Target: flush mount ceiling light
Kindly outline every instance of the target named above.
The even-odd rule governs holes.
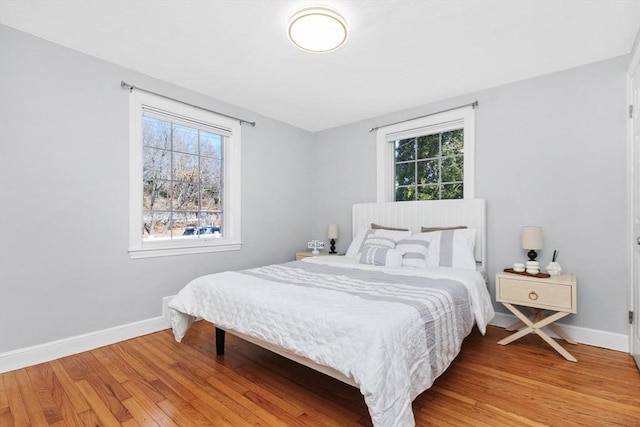
[[[345,20],[336,12],[324,7],[313,7],[304,9],[293,15],[289,22],[288,29],[288,35],[291,41],[299,48],[306,51],[319,53],[334,50],[341,46],[345,41],[347,37],[347,28]]]

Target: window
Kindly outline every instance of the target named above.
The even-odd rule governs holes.
[[[378,201],[438,200],[443,199],[474,199],[474,111],[471,106],[457,109],[383,127],[377,130],[378,174]]]
[[[448,131],[414,137],[395,141],[395,201],[454,199],[462,199],[464,191],[464,129],[457,129]]]
[[[131,93],[130,192],[131,215],[130,224],[130,253],[132,258],[173,255],[240,249],[240,124],[236,121],[199,108],[134,89]]]

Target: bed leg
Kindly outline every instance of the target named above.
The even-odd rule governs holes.
[[[224,353],[225,339],[225,331],[216,327],[215,329],[216,345],[216,354],[219,355],[223,355]]]

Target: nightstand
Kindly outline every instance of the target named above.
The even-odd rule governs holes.
[[[342,256],[345,254],[343,253],[339,253],[331,254],[327,252],[320,252],[319,254],[315,255],[312,254],[312,251],[304,251],[302,252],[297,252],[295,257],[296,261],[307,257],[318,256]]]
[[[574,274],[565,274],[544,278],[501,272],[496,274],[496,300],[500,302],[520,320],[506,328],[510,332],[525,326],[524,328],[498,342],[498,344],[505,345],[531,333],[537,334],[567,360],[576,362],[578,360],[541,329],[546,325],[559,336],[570,344],[578,344],[573,339],[554,323],[563,317],[577,312],[576,279]],[[526,307],[532,314],[527,316],[514,305]],[[545,311],[555,312],[547,317]]]

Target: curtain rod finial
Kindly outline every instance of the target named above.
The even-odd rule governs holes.
[[[124,81],[121,81],[121,87],[123,88],[127,88],[132,92],[134,88],[134,86],[129,84]]]

